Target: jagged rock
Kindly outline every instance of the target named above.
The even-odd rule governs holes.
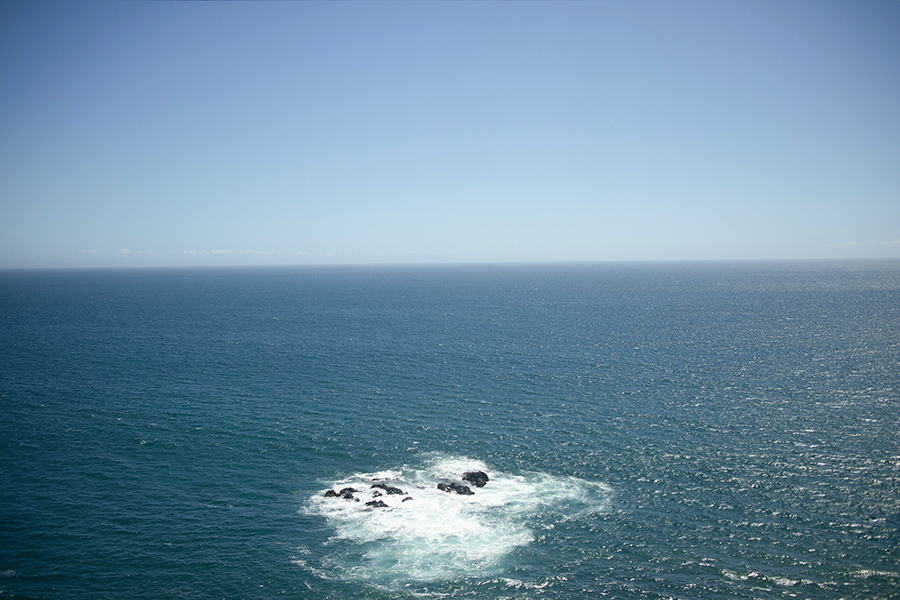
[[[358,501],[360,500],[352,495],[359,492],[355,488],[349,487],[342,489],[339,493],[334,490],[329,490],[325,492],[325,497],[338,497],[343,498],[346,500],[353,500]]]
[[[358,502],[360,500],[352,495],[355,493],[359,491],[353,488],[349,487],[341,490],[339,495],[346,500],[354,500]]]
[[[482,471],[464,472],[462,479],[480,488],[485,486],[489,480],[488,475]]]
[[[390,486],[386,484],[382,483],[376,483],[371,486],[371,488],[379,488],[386,491],[390,495],[403,495],[405,492],[398,488]]]
[[[414,499],[410,496],[406,496],[408,497],[403,498],[401,502],[405,502],[409,500],[413,500]]]
[[[452,482],[448,484],[446,483],[439,483],[437,486],[438,489],[449,493],[455,493],[461,495],[472,495],[474,494],[468,486],[456,483],[457,482]]]
[[[382,496],[382,493],[376,490],[377,491],[373,492],[372,497],[375,498]]]
[[[366,505],[375,508],[387,508],[388,506],[387,504],[380,500],[372,500],[374,501],[367,502]]]

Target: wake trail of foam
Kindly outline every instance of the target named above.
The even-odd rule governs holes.
[[[611,491],[608,486],[572,477],[557,477],[542,473],[514,475],[491,471],[483,462],[459,457],[438,457],[420,467],[407,467],[374,473],[359,473],[332,483],[331,489],[338,493],[347,488],[355,489],[344,497],[326,497],[326,489],[311,498],[304,510],[308,514],[324,517],[335,533],[328,543],[343,548],[333,552],[325,561],[337,577],[373,581],[433,581],[493,573],[514,549],[528,544],[536,539],[528,524],[537,518],[564,521],[603,511],[608,505]],[[486,486],[479,488],[462,481],[462,474],[471,471],[485,471],[490,479]],[[452,482],[469,485],[474,494],[460,495],[439,490],[437,484]],[[366,505],[374,501],[385,506]]]

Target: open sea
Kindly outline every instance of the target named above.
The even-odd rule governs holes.
[[[398,598],[551,599],[863,599],[900,597],[900,261],[761,262],[2,271],[0,284],[0,599],[394,599]],[[438,484],[467,484],[473,494],[445,493]],[[462,480],[472,470],[490,478],[483,488]]]

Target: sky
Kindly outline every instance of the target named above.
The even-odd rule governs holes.
[[[0,268],[589,261],[900,258],[900,2],[816,1],[376,2],[57,2],[4,0],[0,5]]]

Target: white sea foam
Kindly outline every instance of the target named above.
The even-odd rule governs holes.
[[[533,541],[535,537],[531,529],[537,520],[546,521],[543,526],[601,511],[607,506],[610,494],[608,486],[572,477],[561,478],[541,473],[514,475],[494,471],[482,462],[459,457],[439,457],[420,467],[409,467],[374,473],[359,473],[332,483],[330,488],[338,492],[347,487],[355,489],[354,499],[326,497],[324,489],[309,500],[305,513],[324,517],[335,532],[329,543],[336,548],[329,561],[336,576],[358,580],[387,581],[411,580],[424,581],[442,580],[495,572],[512,551]],[[471,485],[474,495],[459,495],[438,490],[437,483],[457,481],[468,471],[486,471],[491,479],[483,489]],[[370,487],[377,482],[403,490],[404,494],[389,494],[383,489]],[[365,504],[372,501],[383,501],[388,507],[375,508]]]

